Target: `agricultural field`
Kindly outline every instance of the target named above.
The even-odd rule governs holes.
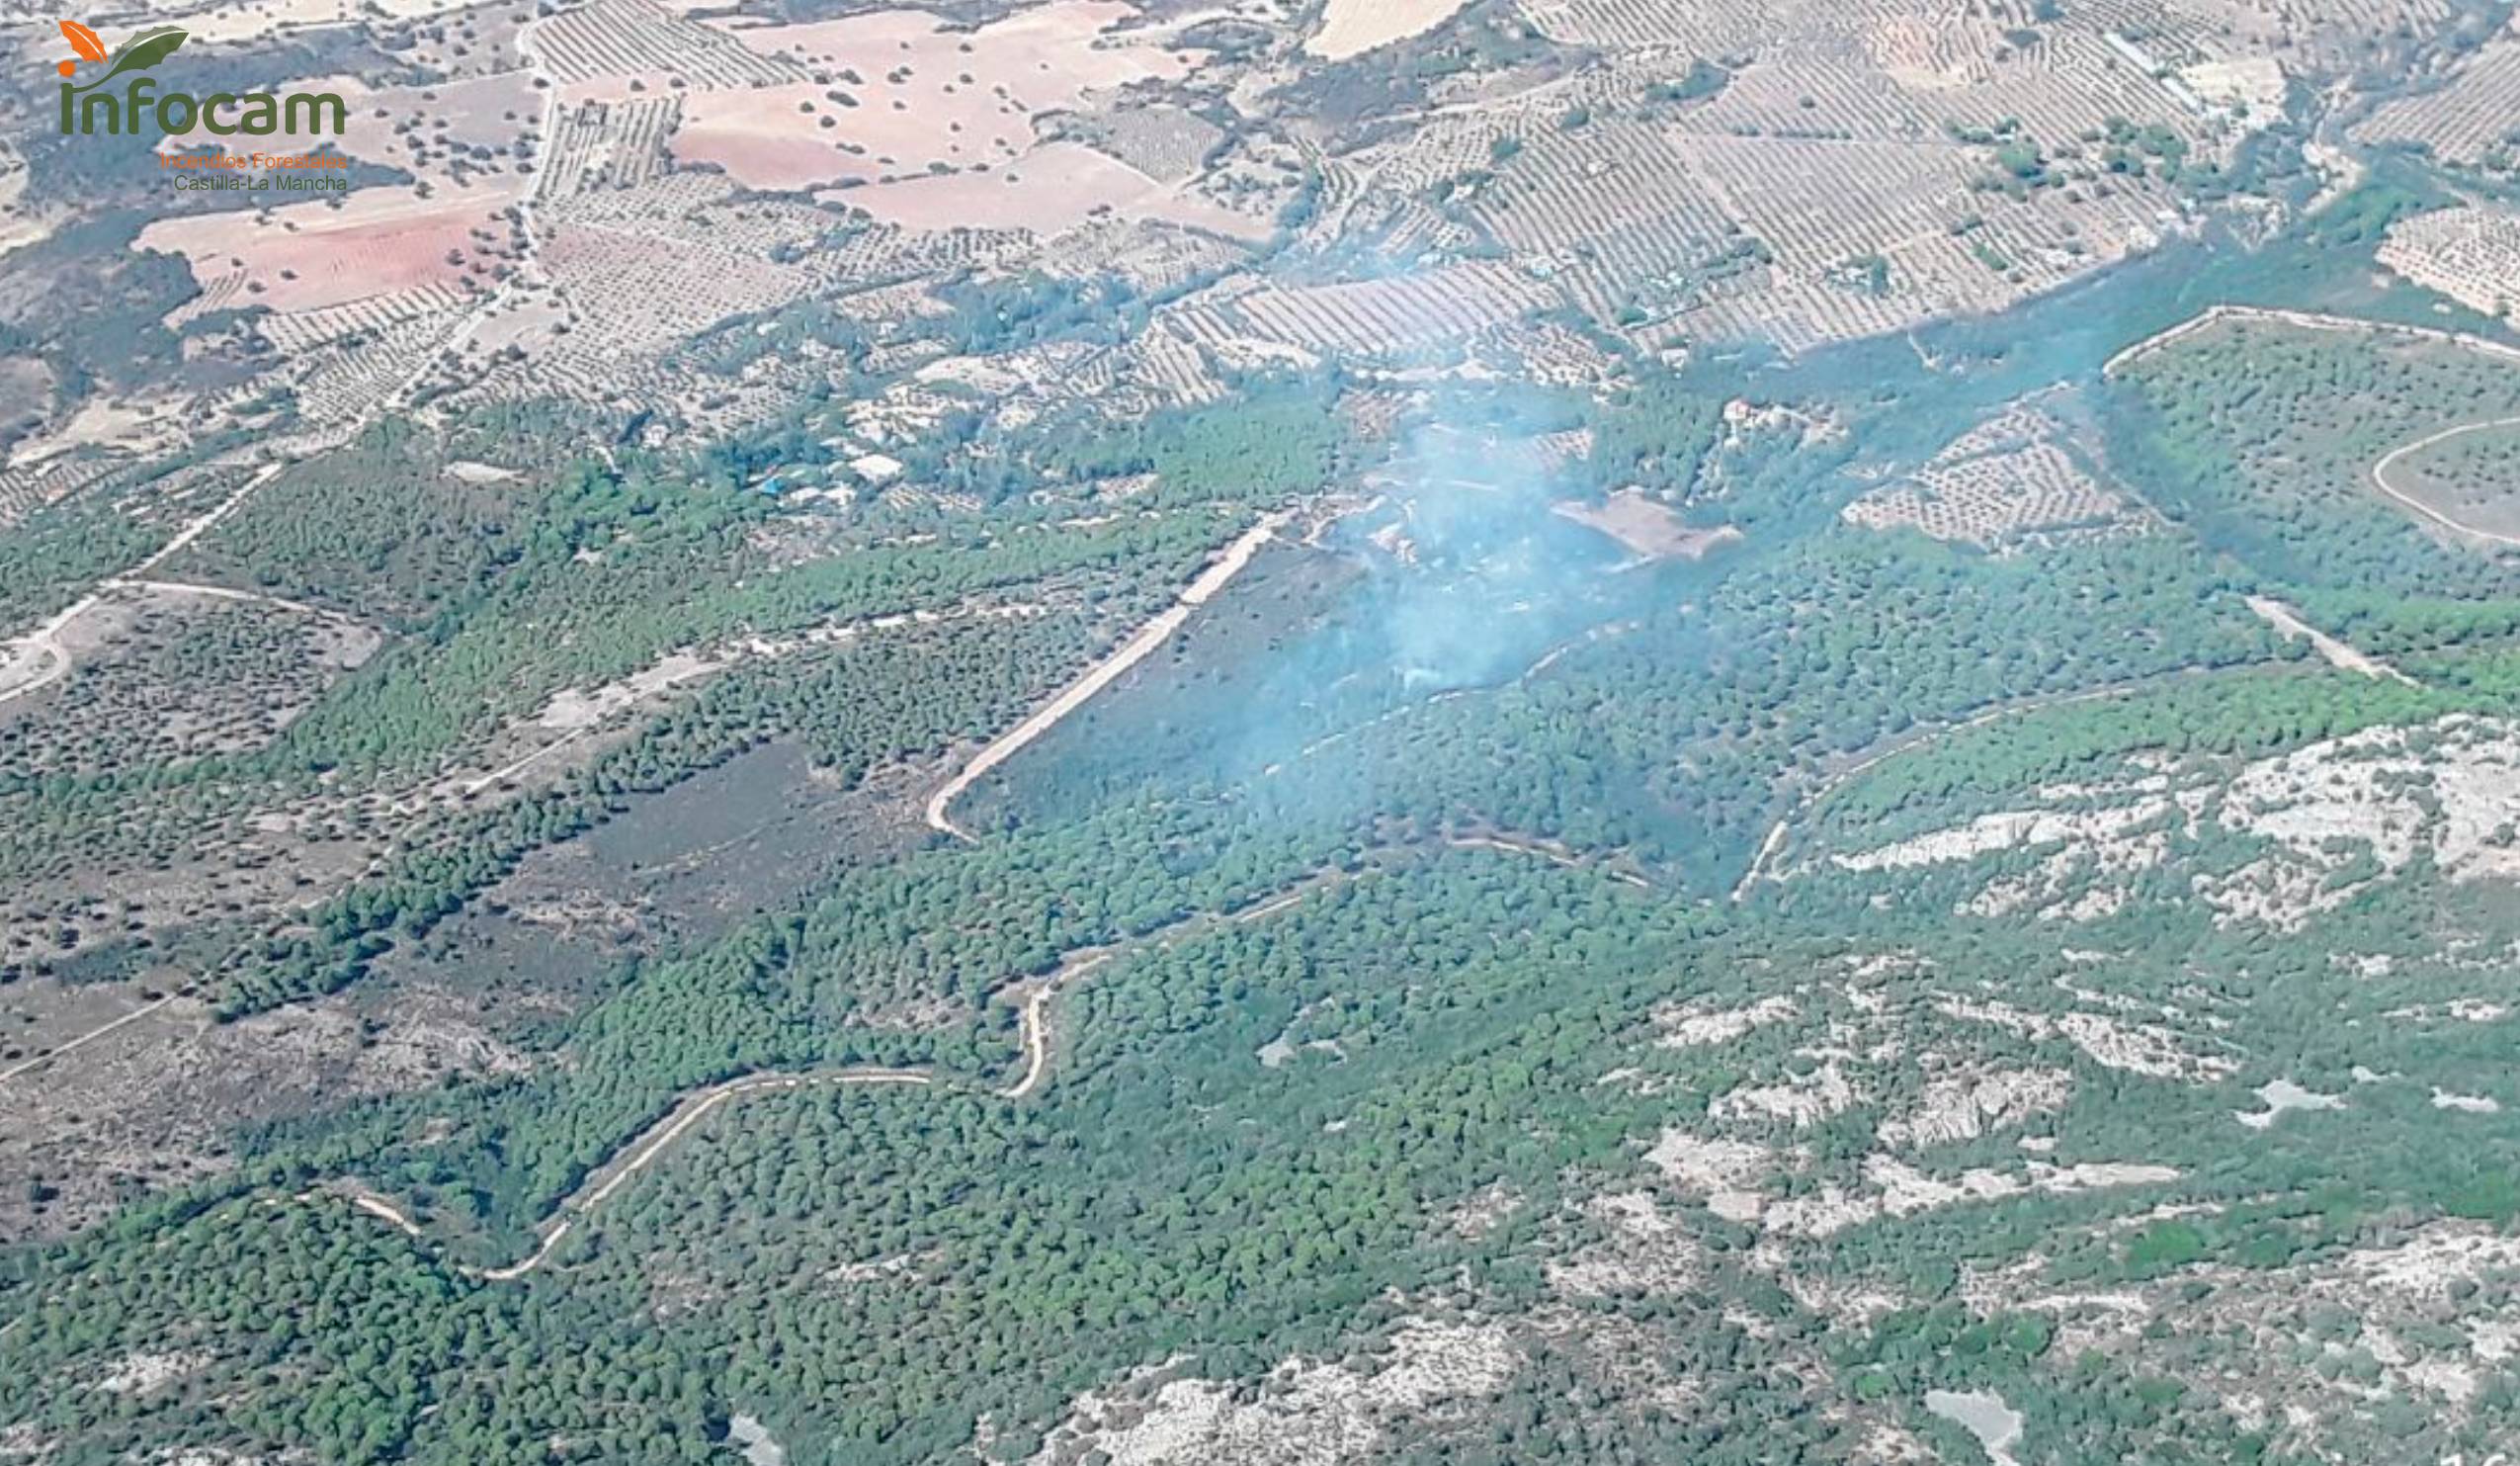
[[[2204,221],[2189,188],[2228,167],[2245,136],[2269,121],[2262,70],[2249,70],[2260,112],[2142,75],[2189,53],[2151,57],[2115,31],[2071,16],[2041,28],[1786,11],[1772,29],[1734,30],[1724,14],[1638,4],[1537,6],[1531,22],[1554,41],[1630,47],[1617,73],[1580,79],[1550,106],[1506,105],[1394,144],[1399,186],[1430,168],[1440,193],[1594,317],[1643,343],[1757,335],[1798,349],[1900,328],[1925,319],[1995,310],[2189,233]],[[1797,192],[1767,186],[1780,175],[1811,181]]]
[[[2509,1057],[2520,1010],[2520,231],[2502,195],[2511,18],[2456,0],[1707,3],[1703,0],[1029,0],[705,5],[683,0],[258,0],[60,18],[0,4],[0,48],[26,75],[177,25],[159,88],[342,94],[344,194],[193,196],[159,159],[229,140],[59,131],[45,87],[0,98],[0,1459],[17,1462],[1110,1466],[1649,1462],[2494,1461],[2520,1433],[2520,1097]]]
[[[2520,43],[2502,38],[2479,47],[2427,89],[2384,105],[2356,129],[2359,135],[2373,142],[2415,148],[2444,163],[2491,172],[2507,171],[2512,165],[2510,114],[2513,101],[2520,93]]]
[[[1324,7],[1319,31],[1305,42],[1305,50],[1333,61],[1342,61],[1436,28],[1462,9],[1466,0],[1411,0],[1398,4],[1373,4],[1363,0],[1336,0]]]
[[[389,188],[353,192],[339,204],[292,204],[261,214],[205,215],[153,224],[135,241],[139,247],[181,256],[205,290],[216,289],[235,305],[263,305],[279,313],[316,310],[400,292],[485,292],[511,267],[521,246],[511,225],[510,210],[523,192],[514,182],[491,181],[441,196]]]
[[[2505,318],[2514,306],[2514,290],[2520,290],[2520,216],[2495,206],[2448,208],[2416,215],[2393,225],[2377,259],[2408,280],[2486,316]]]
[[[1167,326],[1184,338],[1229,350],[1237,343],[1260,343],[1295,353],[1372,356],[1458,340],[1539,307],[1550,299],[1544,289],[1514,272],[1492,264],[1472,264],[1396,279],[1295,288],[1260,288],[1191,302],[1169,315]]]
[[[1607,535],[1643,561],[1671,558],[1699,559],[1739,536],[1728,529],[1703,530],[1689,527],[1667,507],[1631,490],[1614,493],[1601,505],[1558,504],[1555,513]]]
[[[2128,530],[2142,523],[2142,513],[2093,477],[2068,430],[2047,411],[2015,409],[1965,434],[1937,453],[1908,482],[1867,493],[1841,511],[1848,522],[1884,530],[1909,527],[1932,538],[1992,549],[2020,539]]]
[[[792,189],[817,184],[886,183],[931,172],[1018,168],[1036,140],[1034,119],[1041,114],[1086,110],[1090,101],[1136,83],[1177,79],[1193,64],[1184,55],[1105,33],[1134,13],[1129,6],[1100,0],[1065,0],[961,35],[912,10],[804,26],[747,28],[737,38],[749,51],[797,73],[787,84],[693,94],[673,144],[678,157],[723,165],[731,175],[754,187]]]

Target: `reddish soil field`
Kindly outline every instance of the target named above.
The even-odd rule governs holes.
[[[247,287],[236,302],[287,310],[310,309],[426,284],[456,284],[472,277],[465,264],[449,264],[450,251],[473,259],[482,242],[468,231],[486,227],[504,240],[507,226],[495,216],[521,195],[521,181],[504,177],[462,191],[441,185],[424,201],[406,187],[379,187],[341,196],[339,209],[321,201],[285,205],[265,214],[241,210],[162,219],[142,230],[133,246],[185,254],[197,280],[207,285],[243,270]]]
[[[831,81],[744,91],[693,91],[672,147],[678,158],[717,164],[749,187],[791,189],[857,178],[875,182],[922,175],[932,167],[1007,166],[1033,143],[1035,115],[1078,106],[1090,97],[1142,79],[1170,79],[1188,73],[1197,58],[1152,47],[1095,43],[1103,31],[1135,11],[1105,0],[1068,0],[968,33],[942,31],[934,17],[912,12],[889,12],[810,25],[743,28],[733,34],[763,54],[791,56]]]

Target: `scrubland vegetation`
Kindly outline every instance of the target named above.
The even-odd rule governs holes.
[[[1180,19],[1068,0],[950,27],[919,13],[735,18],[612,1],[351,19],[287,51],[249,14],[227,66],[367,74],[395,173],[339,216],[84,214],[48,151],[9,198],[0,322],[45,377],[0,503],[0,1454],[48,1461],[723,1462],[767,1439],[795,1463],[1543,1462],[2483,1460],[2520,1429],[2520,1102],[2508,1064],[2520,934],[2520,554],[2503,541],[2520,364],[2448,204],[2508,170],[2477,124],[2510,67],[2469,19],[2367,3],[2232,21],[2038,4],[2001,18],[1809,3],[1752,11],[1621,0]],[[119,359],[42,326],[123,277]],[[375,290],[322,263],[349,229],[406,277]],[[1003,761],[977,753],[1048,709],[1065,714]]]
[[[2240,1329],[2285,1278],[2501,1226],[2520,1202],[2486,1167],[2492,1116],[2393,1097],[2420,1075],[2441,1093],[2490,1092],[2488,1022],[2412,1027],[2394,1012],[2452,990],[2491,1004],[2447,951],[2502,928],[2478,890],[2416,867],[2321,908],[2309,932],[2239,919],[2141,874],[2071,933],[1975,910],[2025,854],[1924,868],[1888,889],[1863,853],[2023,799],[2167,770],[2174,785],[2358,732],[2495,714],[2509,688],[2506,606],[2489,560],[2394,601],[2330,520],[2393,521],[2354,495],[2345,404],[2402,391],[2447,417],[2484,400],[2486,367],[2341,331],[2256,342],[2333,479],[2251,473],[2252,418],[2189,403],[2229,378],[2207,331],[2093,386],[2107,481],[2125,493],[2130,461],[2190,465],[2160,531],[2016,546],[1999,555],[1844,521],[1836,458],[1718,427],[1708,381],[1681,380],[1583,411],[1585,474],[1761,528],[1704,563],[1604,572],[1558,605],[1571,620],[1530,668],[1503,667],[1450,696],[1382,683],[1386,710],[1279,747],[1276,714],[1188,696],[1204,636],[1107,697],[1114,750],[1075,794],[1056,738],[999,774],[976,844],[946,841],[837,873],[804,899],[622,969],[521,1073],[265,1125],[223,1177],[17,1259],[20,1297],[47,1300],[9,1341],[11,1413],[49,1438],[297,1444],[333,1459],[543,1460],[555,1433],[637,1459],[709,1459],[733,1413],[762,1421],[792,1453],[916,1461],[981,1434],[995,1459],[1119,1441],[1079,1398],[1174,1357],[1179,1378],[1238,1379],[1300,1356],[1366,1362],[1451,1321],[1498,1321],[1510,1384],[1417,1423],[1412,1449],[1458,1459],[1818,1456],[1886,1432],[1939,1439],[1926,1390],[1995,1390],[2046,1449],[2244,1453],[2267,1438],[2196,1379],[2237,1368],[2213,1329]],[[1051,440],[1060,480],[1157,484],[1109,520],[1010,513],[858,548],[846,575],[787,561],[801,526],[662,463],[436,491],[440,512],[499,514],[459,538],[497,558],[222,780],[333,782],[443,763],[547,690],[603,682],[675,648],[798,643],[736,657],[555,780],[455,806],[366,878],[250,954],[226,980],[236,1014],[348,983],[614,813],[780,739],[849,784],[970,746],[1156,603],[1244,506],[1266,505],[1331,473],[1328,419],[1268,405],[1080,443]],[[439,523],[343,520],[331,534],[267,540],[251,519],[204,538],[198,570],[310,596],[365,566],[380,590],[429,606]],[[891,1089],[767,1091],[720,1106],[514,1282],[481,1277],[629,1140],[698,1087],[740,1075],[909,1067],[939,1081]],[[1515,490],[1465,465],[1461,484],[1410,489],[1413,568],[1455,604],[1530,594],[1492,557],[1527,544]],[[2424,685],[2370,682],[2309,663],[2240,604],[2280,588],[2344,634],[2376,639]],[[2321,1451],[2396,1436],[2450,1449],[2505,1419],[2490,1394],[2458,1411],[2322,1419]],[[1050,1073],[1023,1102],[993,1092],[1021,1066],[1014,994],[1078,952],[1110,952],[1047,1007]],[[1373,671],[1383,646],[1295,615],[1272,655],[1317,685]],[[2165,868],[2214,882],[2247,868],[2256,836],[2158,818]],[[2175,1289],[2196,1329],[2115,1334],[2050,1295]],[[2238,1126],[2269,1077],[2353,1093],[2345,1108]],[[636,587],[695,564],[747,583],[685,604]],[[2105,852],[2065,866],[2051,910],[2135,869]],[[51,1389],[165,1355],[146,1390]],[[1558,409],[1489,406],[1490,421],[1559,431]],[[2271,504],[2298,533],[2217,531]],[[1388,560],[1370,513],[1343,554]],[[1689,1035],[1738,1021],[1751,1037],[1706,1048]],[[344,1202],[355,1183],[416,1235]]]

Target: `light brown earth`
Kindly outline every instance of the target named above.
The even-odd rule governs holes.
[[[1648,560],[1680,559],[1697,560],[1724,545],[1741,540],[1741,533],[1728,525],[1710,530],[1687,526],[1676,512],[1632,488],[1611,494],[1601,506],[1565,501],[1552,506],[1556,514],[1609,536],[1639,557]]]
[[[427,199],[408,186],[380,186],[344,194],[340,208],[319,202],[287,205],[264,214],[244,210],[171,216],[153,221],[136,236],[133,247],[183,254],[205,290],[242,272],[235,302],[286,311],[314,309],[400,290],[480,282],[468,268],[483,243],[472,231],[484,229],[505,238],[507,227],[498,216],[523,198],[529,187],[521,177],[501,176],[461,189],[441,184]],[[462,257],[462,263],[450,263],[450,252]]]
[[[1158,218],[1242,238],[1265,237],[1266,223],[1183,194],[1099,151],[1071,142],[1052,140],[989,171],[939,174],[827,192],[822,198],[866,211],[880,221],[917,230],[938,231],[962,228],[1022,229],[1045,235],[1063,232],[1104,215]]]
[[[1306,51],[1329,60],[1343,60],[1434,29],[1463,9],[1468,0],[1327,0],[1320,28],[1304,43]]]
[[[747,28],[733,33],[757,53],[794,57],[832,81],[691,94],[671,147],[678,159],[717,165],[749,187],[794,190],[853,178],[875,181],[921,176],[932,168],[1007,167],[1032,147],[1040,115],[1085,108],[1090,99],[1135,81],[1177,79],[1191,70],[1192,58],[1143,44],[1112,43],[1102,33],[1136,14],[1133,7],[1100,0],[1062,0],[966,33],[946,31],[936,18],[913,11],[890,11],[808,25]],[[851,97],[854,107],[834,100],[833,92]]]

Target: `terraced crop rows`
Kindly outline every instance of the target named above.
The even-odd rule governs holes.
[[[1913,238],[1945,232],[1961,214],[1976,166],[1967,148],[1884,142],[1830,142],[1765,138],[1688,137],[1673,144],[1692,174],[1702,178],[1725,209],[1783,260],[1822,268]],[[1781,177],[1797,180],[1791,190],[1774,187]]]
[[[1251,336],[1312,349],[1379,353],[1460,337],[1555,302],[1554,292],[1504,265],[1474,261],[1398,278],[1295,289],[1266,288],[1250,292],[1225,304],[1191,307],[1175,316],[1180,328],[1193,340],[1211,343]]]
[[[295,383],[300,415],[315,423],[352,422],[387,398],[416,376],[452,335],[461,317],[449,311],[418,315],[383,326],[356,345],[332,344]]]
[[[745,88],[810,80],[804,69],[794,61],[760,55],[724,31],[672,14],[637,0],[598,0],[594,4],[551,17],[533,34],[534,49],[554,78],[564,83],[580,83],[607,76],[672,75],[704,88]]]
[[[118,465],[111,459],[80,456],[62,456],[42,463],[0,472],[0,530],[15,525],[45,506],[67,498],[111,474]]]
[[[1083,129],[1107,151],[1134,169],[1167,184],[1177,183],[1197,173],[1207,155],[1225,140],[1224,130],[1197,115],[1177,107],[1153,106],[1115,111]]]
[[[2474,166],[2505,147],[2506,140],[2520,128],[2520,42],[2498,41],[2483,47],[2440,90],[2395,100],[2382,106],[2354,133],[2368,142],[2421,143],[2443,161]]]
[[[2072,32],[2087,38],[2109,33],[2139,40],[2142,46],[2163,64],[2184,64],[2194,59],[2216,59],[2252,50],[2279,38],[2287,28],[2270,13],[2290,5],[2290,0],[2274,0],[2274,4],[2244,3],[2222,7],[2210,23],[2195,4],[2166,4],[2159,0],[2089,0],[2068,9],[2065,22]],[[2323,13],[2338,10],[2337,0],[2314,0],[2313,8]],[[2047,27],[2047,35],[2056,36],[2061,28]]]
[[[661,173],[635,188],[592,190],[558,199],[546,213],[555,225],[593,227],[664,243],[740,254],[753,261],[793,259],[792,266],[822,286],[857,287],[988,265],[1031,241],[1022,231],[971,228],[914,231],[884,223],[861,223],[842,235],[843,219],[828,210],[781,199],[740,198],[724,178],[704,172]]]
[[[602,187],[629,188],[646,183],[672,166],[665,146],[682,116],[682,98],[677,95],[608,102],[591,99],[559,111],[546,160],[537,176],[537,197],[558,197]]]
[[[1798,56],[1786,64],[1758,63],[1736,70],[1721,94],[1684,116],[1683,126],[1694,132],[1943,141],[1947,111],[1931,111],[1906,92],[1886,72],[1844,62],[1806,60]]]
[[[2276,17],[2278,32],[2287,47],[2301,51],[2308,63],[2328,68],[2370,63],[2376,49],[2411,36],[2433,36],[2450,26],[2460,11],[2453,0],[2266,0],[2266,9]]]
[[[582,321],[571,337],[615,353],[652,353],[725,318],[767,308],[804,294],[810,286],[804,271],[725,249],[631,233],[616,228],[574,221],[553,230],[542,249],[543,264],[576,307]]]
[[[2042,412],[2023,409],[2009,412],[1952,442],[1907,482],[1869,492],[1842,511],[1847,522],[1878,529],[1912,527],[1932,538],[1991,548],[2039,531],[2106,527],[2124,520],[2124,505],[2118,497],[2090,478],[2056,440],[2058,426]]]
[[[637,188],[582,190],[554,196],[543,214],[552,225],[590,225],[664,240],[716,247],[735,247],[766,254],[783,246],[794,248],[812,244],[836,222],[828,213],[792,201],[768,199],[737,200],[737,189],[723,176],[703,172],[660,173]]]
[[[241,307],[251,303],[246,288],[250,272],[239,267],[200,283],[199,293],[167,313],[163,322],[171,329],[179,330],[191,321],[218,310]]]
[[[1524,15],[1543,35],[1559,43],[1613,47],[1675,46],[1699,56],[1718,56],[1749,48],[1779,32],[1774,16],[1749,7],[1716,7],[1685,0],[1523,0]]]
[[[2379,262],[2416,283],[2486,314],[2503,316],[2520,297],[2520,216],[2501,209],[2487,206],[2445,210],[2415,216],[2394,224],[2377,255]]]
[[[1831,281],[1810,279],[1771,270],[1710,294],[1706,301],[1671,318],[1670,324],[1692,338],[1719,340],[1768,339],[1788,355],[1836,341],[1905,329],[1932,312],[1912,300],[1874,297]]]
[[[318,309],[271,314],[260,321],[259,330],[273,346],[284,353],[300,353],[352,335],[377,331],[419,316],[462,309],[470,302],[466,292],[445,282],[432,282],[409,290],[385,293]]]
[[[1517,127],[1508,119],[1483,113],[1443,118],[1412,133],[1400,143],[1371,157],[1372,189],[1390,196],[1415,197],[1438,185],[1491,165],[1497,138],[1531,132],[1538,142],[1538,129]],[[1324,214],[1348,201],[1335,186],[1324,195]]]
[[[1141,294],[1167,293],[1245,258],[1243,248],[1201,232],[1150,220],[1110,220],[1071,232],[1039,257],[1040,267],[1058,274],[1083,277],[1107,271],[1126,276]]]
[[[1947,115],[1972,126],[1990,126],[2005,118],[2019,119],[2024,133],[2052,150],[2078,143],[2084,134],[2104,130],[2113,119],[2170,128],[2199,154],[2217,153],[2223,145],[2202,117],[2184,105],[2161,82],[2140,72],[2095,37],[2069,32],[2043,43],[2028,64],[2004,67],[1985,83],[1954,94]]]
[[[2104,198],[2090,184],[2068,193],[2051,190],[2019,202],[1968,189],[1969,149],[1724,138],[1707,154],[1719,178],[1750,205],[1752,230],[1774,249],[1778,268],[1713,297],[1693,328],[1721,336],[1773,332],[1788,348],[1892,329],[1940,315],[1995,309],[2157,243],[2177,221],[2163,222],[2158,197],[2118,181]],[[1755,191],[1763,166],[1818,181],[1789,198]],[[1877,256],[1887,265],[1887,291],[1853,289],[1858,263]],[[1849,158],[1869,146],[1875,158]],[[1936,156],[1948,171],[1936,177]]]
[[[1129,380],[1153,397],[1152,405],[1198,405],[1223,399],[1226,389],[1211,371],[1196,347],[1164,330],[1147,332],[1130,346],[1125,368]]]
[[[1471,205],[1471,215],[1518,255],[1544,257],[1565,278],[1567,288],[1597,319],[1615,319],[1643,282],[1698,266],[1738,240],[1743,232],[1672,134],[1651,128],[1607,126],[1532,144]]]
[[[2000,53],[2019,48],[2016,38],[2029,33],[2019,22],[2030,18],[2005,16],[2000,6],[1987,6],[1983,12],[1894,15],[1883,17],[1867,30],[1864,49],[1874,65],[1908,85],[1950,86],[1983,81],[1990,75]]]

